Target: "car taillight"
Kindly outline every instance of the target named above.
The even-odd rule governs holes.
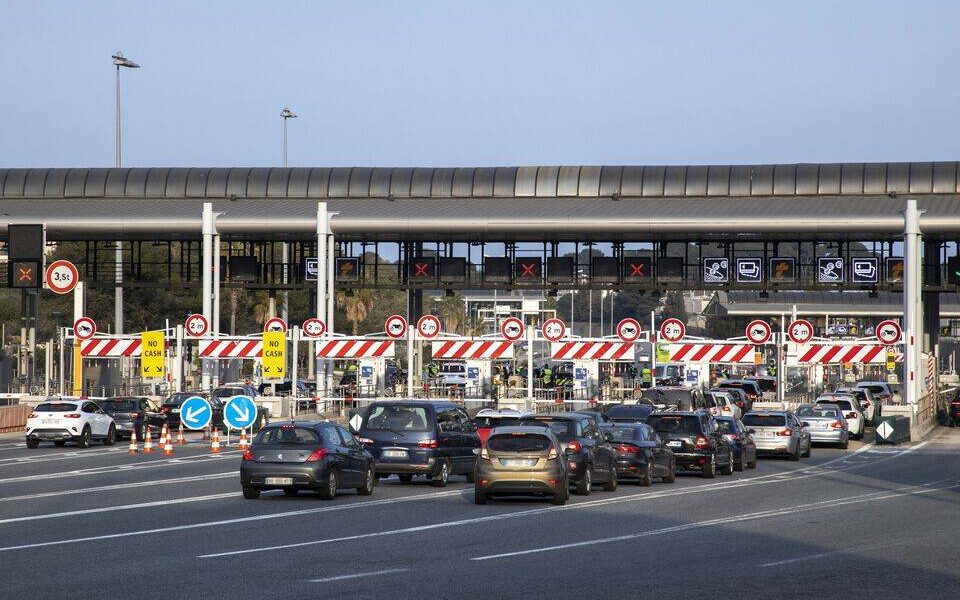
[[[359,437],[357,438],[359,442],[365,445],[373,445],[374,441],[371,439],[363,437]]]
[[[616,451],[626,453],[638,453],[642,450],[638,446],[631,444],[620,444],[615,447]]]
[[[580,452],[582,448],[581,443],[575,440],[570,442],[567,446],[567,450],[569,450],[574,453]]]
[[[858,417],[857,413],[853,412],[852,412],[845,414],[845,418],[850,419],[854,419]]]
[[[74,419],[81,418],[81,414],[77,413],[69,413],[71,414],[66,414],[62,417],[65,418],[70,419]]]
[[[831,427],[835,429],[842,429],[843,427],[843,423],[839,421],[833,421],[835,422],[831,423]]]
[[[480,452],[479,456],[483,459],[488,460],[490,460],[489,450],[485,447],[483,447]]]
[[[742,409],[744,406],[744,405],[743,401],[738,401],[740,400],[736,401],[736,405],[740,408]]]
[[[438,443],[436,439],[426,439],[418,441],[418,446],[421,448],[438,448]]]
[[[254,461],[256,460],[254,456],[249,449],[243,452],[242,459],[244,461]]]
[[[784,437],[788,437],[792,436],[793,432],[791,429],[787,428],[777,431],[777,435],[780,436]]]
[[[695,443],[695,447],[698,449],[708,449],[710,446],[709,439],[704,436],[697,436]]]
[[[556,448],[552,447],[551,447],[548,453],[548,460],[552,460],[557,459],[559,458],[559,454]],[[483,453],[483,451],[481,451],[481,456]]]
[[[306,462],[316,462],[326,457],[328,452],[326,448],[318,448],[312,452],[306,460]]]
[[[169,413],[171,409],[169,406],[163,405],[160,409],[162,413]]]
[[[730,412],[730,408],[727,406],[723,406],[721,410],[725,412]]]
[[[141,418],[141,413],[139,412],[132,412],[134,413],[130,413],[129,416],[134,419],[138,419]]]

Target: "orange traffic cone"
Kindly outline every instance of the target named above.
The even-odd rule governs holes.
[[[184,436],[184,432],[182,423],[180,423],[178,430],[177,439],[176,441],[177,445],[186,445],[187,443]]]
[[[212,435],[212,439],[210,451],[212,453],[221,453],[220,442],[220,438],[219,429],[214,429]]]
[[[134,428],[131,432],[130,443],[128,447],[128,453],[132,455],[138,454],[138,446],[136,432]]]
[[[163,451],[164,455],[172,456],[174,453],[173,449],[172,436],[168,436],[163,446]]]
[[[246,451],[249,447],[245,431],[245,429],[241,429],[240,438],[238,444],[238,450],[242,451]]]
[[[144,440],[143,453],[146,454],[153,453],[154,451],[150,433],[150,427],[145,425],[145,435]]]
[[[162,450],[165,446],[169,435],[168,430],[167,424],[164,423],[161,430],[160,438],[158,442],[158,447]]]

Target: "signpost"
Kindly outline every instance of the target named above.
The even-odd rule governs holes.
[[[892,345],[897,343],[902,338],[902,330],[899,324],[892,320],[884,320],[877,325],[875,334],[878,341],[885,345]]]
[[[326,326],[324,322],[317,318],[309,318],[303,322],[301,329],[306,336],[312,338],[321,337],[326,331]]]
[[[95,322],[90,317],[81,317],[75,321],[73,327],[74,334],[77,339],[85,341],[93,338],[97,330]]]
[[[233,397],[228,400],[224,407],[223,419],[225,424],[231,429],[243,430],[249,427],[256,421],[257,413],[257,408],[252,398],[244,395],[239,395]]]
[[[145,379],[161,379],[166,376],[165,361],[165,332],[161,330],[159,331],[147,331],[141,333],[141,376]]]
[[[439,319],[433,315],[424,315],[418,319],[416,327],[418,335],[422,338],[427,339],[435,338],[441,332],[441,324]]]
[[[620,339],[625,342],[631,342],[635,341],[640,337],[641,327],[638,321],[632,318],[623,318],[618,324],[616,328],[617,334]]]
[[[57,260],[50,264],[45,271],[45,281],[48,288],[55,293],[61,295],[69,293],[74,289],[79,281],[79,276],[77,268],[72,262],[65,260]]]
[[[522,321],[515,317],[509,317],[501,323],[500,330],[503,338],[508,341],[514,342],[522,338],[524,334],[525,327]]]
[[[789,324],[787,332],[790,339],[797,344],[805,344],[813,338],[814,332],[813,326],[809,321],[802,319],[798,319]]]
[[[541,331],[545,339],[551,342],[556,342],[566,336],[567,328],[565,324],[561,319],[555,318],[545,320],[541,327]]]
[[[287,330],[287,324],[282,318],[278,317],[274,317],[267,320],[264,325],[264,332],[276,332],[285,333]]]
[[[661,325],[659,333],[661,338],[666,341],[673,343],[677,343],[683,339],[685,335],[685,326],[683,322],[675,318],[668,318]]]
[[[209,321],[201,314],[194,313],[187,317],[184,328],[188,335],[192,337],[203,337],[209,330]]]
[[[195,430],[201,430],[211,423],[212,415],[212,410],[208,401],[201,397],[197,396],[192,396],[184,401],[180,407],[180,420],[188,429]]]
[[[406,319],[400,315],[394,314],[387,318],[385,322],[385,332],[387,336],[393,339],[400,339],[406,334],[408,326]]]
[[[265,331],[263,335],[262,364],[262,374],[264,379],[284,379],[286,372],[286,362],[285,358],[286,346],[286,336],[284,331]]]
[[[749,342],[756,345],[761,345],[766,343],[771,337],[771,327],[766,321],[760,320],[755,320],[748,323],[745,332],[746,337]]]

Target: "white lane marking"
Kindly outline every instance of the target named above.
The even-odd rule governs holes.
[[[630,534],[543,547],[471,558],[472,562],[514,557],[624,541],[733,523],[793,515],[800,512],[807,512],[860,503],[900,498],[952,489],[960,486],[955,482],[951,484],[938,487],[930,487],[933,483],[920,486],[910,486],[884,491],[813,503],[803,504],[784,508],[744,514],[690,523]]]
[[[142,530],[131,531],[109,534],[18,545],[14,546],[0,547],[0,552],[4,552],[44,547],[123,538],[205,528],[315,514],[373,507],[414,501],[434,499],[441,497],[461,494],[460,489],[443,492],[347,504],[243,517]]]
[[[307,580],[312,583],[322,583],[347,580],[361,578],[406,572],[410,571],[410,569],[383,569],[385,570],[336,576]]]
[[[798,474],[790,478],[783,478],[784,472],[747,479],[740,479],[701,485],[695,487],[659,492],[644,492],[562,506],[553,506],[461,520],[444,522],[377,532],[317,540],[312,540],[265,547],[260,547],[198,555],[198,558],[213,558],[248,554],[356,540],[369,538],[418,532],[451,527],[537,515],[553,512],[575,510],[600,506],[700,493],[775,483],[785,483],[816,476],[833,474],[866,466],[866,463],[838,469],[830,469],[806,475]],[[894,456],[876,459],[871,464],[888,460]],[[840,457],[819,466],[836,462]]]
[[[236,471],[203,475],[155,480],[101,486],[30,494],[0,498],[0,502],[5,502],[71,495],[143,487],[200,481],[237,477]]]
[[[67,477],[75,477],[93,475],[100,475],[122,471],[131,471],[182,464],[196,464],[221,460],[221,457],[239,454],[239,451],[230,451],[219,454],[202,454],[170,459],[156,459],[142,462],[103,466],[67,471],[47,473],[0,479],[0,484],[49,479],[59,479]]]
[[[788,559],[760,564],[757,566],[766,568],[836,556],[872,550],[880,548],[889,548],[893,546],[903,545],[915,543],[921,540],[926,543],[931,541],[932,538],[954,537],[952,532],[933,533],[925,532],[922,537],[899,538],[898,539],[840,549],[832,551],[806,555]]]
[[[118,439],[116,447],[104,447],[81,449],[67,450],[63,451],[32,454],[24,456],[0,458],[0,467],[22,464],[23,462],[32,463],[47,462],[64,458],[74,458],[97,457],[118,453],[126,454],[128,451],[127,445]],[[187,446],[176,446],[176,448],[187,448],[203,443],[198,440],[188,441]],[[19,445],[25,448],[24,444]]]
[[[239,496],[238,492],[230,492],[217,494],[147,502],[123,505],[109,506],[55,513],[0,519],[0,525],[30,521],[42,520],[117,511],[157,507],[171,505],[222,499]]]

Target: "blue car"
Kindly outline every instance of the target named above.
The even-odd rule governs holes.
[[[740,420],[731,416],[720,416],[715,418],[721,433],[734,448],[734,470],[741,471],[745,468],[756,469],[757,459],[757,450],[750,430],[746,428]]]

